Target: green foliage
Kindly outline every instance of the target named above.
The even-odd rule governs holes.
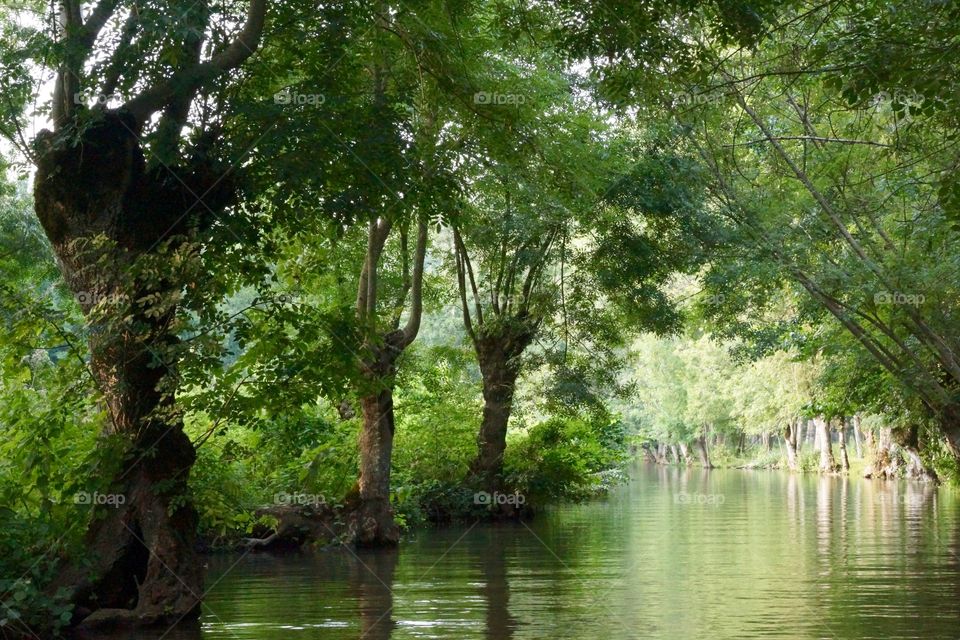
[[[616,483],[620,466],[624,459],[625,447],[625,435],[622,424],[608,414],[601,413],[593,415],[557,416],[537,423],[524,433],[515,435],[509,440],[505,466],[505,474],[507,486],[523,494],[529,504],[536,505],[563,499],[583,499],[604,491]]]

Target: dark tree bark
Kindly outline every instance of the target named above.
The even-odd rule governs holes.
[[[484,404],[482,420],[477,440],[478,452],[469,469],[468,484],[491,493],[501,490],[504,453],[506,449],[506,438],[515,390],[520,371],[520,356],[532,341],[533,335],[522,324],[497,331],[478,330],[474,342],[482,376]]]
[[[161,624],[198,613],[202,571],[193,553],[197,516],[186,495],[188,475],[196,456],[173,401],[177,372],[176,338],[171,327],[178,310],[175,301],[182,285],[178,268],[159,259],[157,249],[184,250],[184,240],[231,202],[235,187],[197,152],[186,166],[180,166],[181,133],[191,104],[198,91],[248,59],[259,46],[266,13],[266,0],[251,0],[238,36],[205,62],[200,60],[205,18],[182,25],[183,56],[176,70],[130,97],[119,110],[89,109],[75,97],[80,88],[94,88],[86,70],[102,29],[110,22],[120,2],[102,0],[84,17],[79,2],[59,2],[60,29],[56,33],[59,57],[51,104],[54,132],[42,131],[35,140],[35,208],[67,284],[76,297],[89,327],[90,371],[107,407],[107,430],[126,446],[111,490],[125,497],[121,506],[96,505],[87,533],[88,558],[66,565],[50,589],[64,589],[75,606],[73,622],[84,626]],[[129,31],[107,60],[106,93],[113,93],[121,66],[133,80],[142,69],[122,55]],[[153,115],[163,112],[150,149],[155,158],[160,148],[171,152],[155,167],[147,167],[139,135]],[[137,276],[146,259],[154,260],[152,276]],[[207,130],[200,139],[215,137]]]
[[[177,362],[170,354],[178,339],[169,330],[177,310],[175,304],[150,309],[138,301],[156,296],[171,300],[180,288],[175,272],[148,282],[134,280],[132,268],[164,244],[174,247],[202,221],[186,215],[189,210],[220,211],[229,203],[233,188],[203,167],[176,170],[177,178],[166,174],[167,169],[148,171],[135,133],[137,124],[122,114],[105,113],[74,142],[67,136],[45,132],[38,137],[39,158],[35,184],[35,211],[54,249],[62,274],[90,323],[90,369],[107,406],[108,430],[126,441],[125,460],[112,486],[126,498],[120,507],[97,506],[86,538],[90,563],[68,566],[54,585],[67,588],[76,607],[76,622],[86,617],[85,626],[119,622],[154,624],[198,612],[202,574],[193,552],[197,516],[186,497],[188,473],[195,459],[194,447],[185,435],[170,392],[160,387],[175,379]],[[206,194],[200,204],[194,194]]]
[[[478,453],[471,465],[465,480],[466,484],[491,492],[501,489],[503,460],[506,444],[506,437],[517,380],[520,374],[521,356],[535,338],[542,320],[542,311],[534,311],[532,303],[535,294],[545,277],[544,271],[551,248],[559,233],[559,228],[553,230],[543,238],[533,239],[511,260],[506,259],[509,252],[517,250],[509,246],[513,237],[509,234],[500,237],[500,259],[497,274],[489,284],[489,307],[484,311],[485,302],[475,275],[468,248],[459,228],[453,228],[459,294],[464,326],[474,345],[483,379],[484,411],[478,439]],[[473,312],[467,299],[472,296]],[[659,449],[656,456],[659,463],[661,458]],[[520,259],[521,254],[528,254],[525,260]]]
[[[920,454],[921,445],[919,435],[919,427],[914,424],[908,427],[895,430],[891,434],[896,443],[902,450],[905,460],[905,466],[904,475],[908,478],[917,479],[932,482],[938,482],[938,477],[934,469],[925,464]]]

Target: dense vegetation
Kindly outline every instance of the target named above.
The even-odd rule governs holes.
[[[530,516],[549,502],[590,498],[618,481],[633,456],[664,464],[727,465],[954,481],[960,461],[960,333],[956,320],[960,189],[957,118],[960,9],[951,3],[805,2],[390,2],[305,5],[285,0],[224,1],[16,0],[0,8],[0,169],[0,634],[57,633],[72,625],[167,622],[197,612],[204,551],[314,544],[395,545],[403,529],[440,522]]]

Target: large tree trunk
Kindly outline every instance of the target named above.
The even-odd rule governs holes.
[[[353,531],[354,541],[360,546],[394,546],[399,540],[399,530],[393,519],[393,512],[390,502],[390,478],[393,441],[395,429],[392,390],[387,389],[361,399],[363,419],[359,442],[360,468],[358,483],[359,504],[354,513],[355,523]]]
[[[79,141],[45,132],[38,137],[39,160],[34,192],[37,215],[52,245],[65,280],[79,302],[90,327],[91,371],[106,404],[110,431],[126,444],[126,452],[110,490],[124,497],[121,506],[96,505],[86,538],[89,552],[82,562],[67,565],[53,586],[65,588],[76,606],[74,620],[90,628],[100,624],[160,624],[198,614],[203,575],[194,553],[197,518],[187,496],[187,479],[196,456],[172,401],[177,361],[170,326],[177,311],[173,302],[162,306],[156,300],[174,300],[182,285],[178,269],[171,264],[167,270],[155,250],[160,247],[183,248],[182,238],[201,223],[186,214],[193,210],[219,212],[228,204],[232,189],[206,168],[147,170],[132,121],[109,111],[83,131]],[[136,266],[146,259],[157,260],[151,280],[136,280]]]
[[[682,442],[678,445],[682,456],[682,460],[684,465],[690,465],[690,457],[689,448],[687,443]]]
[[[788,422],[784,430],[784,440],[786,449],[788,468],[792,471],[799,471],[798,448],[799,437],[798,432],[802,423],[799,418],[794,422]]]
[[[371,357],[364,364],[365,383],[367,392],[360,401],[363,420],[359,441],[360,467],[357,489],[357,504],[351,506],[351,532],[357,546],[395,546],[399,540],[399,530],[393,519],[393,512],[390,502],[390,484],[392,453],[395,425],[392,387],[396,361],[402,351],[402,332],[396,331],[385,336],[384,344],[370,348]]]
[[[473,486],[491,493],[501,490],[503,465],[509,421],[517,378],[516,374],[506,366],[488,362],[482,369],[484,403],[481,424],[477,440],[478,452],[471,465],[469,483]]]
[[[819,445],[820,457],[819,468],[821,472],[832,472],[836,470],[836,463],[832,451],[831,440],[828,421],[822,417],[818,417],[813,420],[816,428],[816,438]]]
[[[491,494],[502,489],[503,460],[506,449],[508,426],[515,391],[520,372],[520,357],[532,340],[532,334],[520,323],[512,332],[509,327],[499,332],[493,332],[481,327],[474,342],[482,377],[484,404],[482,420],[477,439],[478,452],[470,466],[467,482],[472,487],[483,490]]]

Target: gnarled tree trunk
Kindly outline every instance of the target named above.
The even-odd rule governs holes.
[[[870,478],[875,477],[890,479],[899,477],[901,462],[897,444],[894,441],[891,427],[879,429],[875,439],[872,459],[864,471],[864,477]]]
[[[904,473],[905,477],[924,481],[937,482],[938,478],[935,470],[925,464],[920,455],[919,427],[914,424],[906,428],[902,428],[892,432],[892,436],[903,452],[905,466]]]
[[[507,329],[499,332],[485,331],[486,327],[479,327],[474,343],[482,375],[484,404],[482,420],[477,440],[478,452],[470,467],[467,482],[470,486],[492,493],[501,489],[503,465],[509,419],[512,411],[512,404],[520,369],[519,358],[532,340],[532,334],[521,327],[514,331]]]
[[[110,431],[127,444],[124,458],[111,490],[124,497],[120,506],[96,505],[86,537],[89,554],[83,561],[66,567],[53,586],[66,588],[76,606],[74,620],[90,628],[99,624],[160,624],[199,612],[202,574],[194,552],[197,517],[187,497],[187,479],[196,454],[174,406],[169,376],[176,376],[176,357],[169,354],[177,341],[169,329],[177,310],[174,304],[149,308],[143,300],[174,299],[182,284],[174,266],[150,280],[136,280],[134,267],[144,259],[158,259],[154,250],[161,246],[176,247],[198,222],[187,215],[191,210],[220,211],[227,205],[233,190],[205,168],[147,170],[136,134],[136,123],[125,116],[106,111],[83,132],[78,143],[68,135],[44,133],[38,137],[39,160],[35,186],[35,209],[55,252],[64,278],[79,302],[90,327],[91,371],[106,404]],[[194,194],[205,194],[201,202]]]

